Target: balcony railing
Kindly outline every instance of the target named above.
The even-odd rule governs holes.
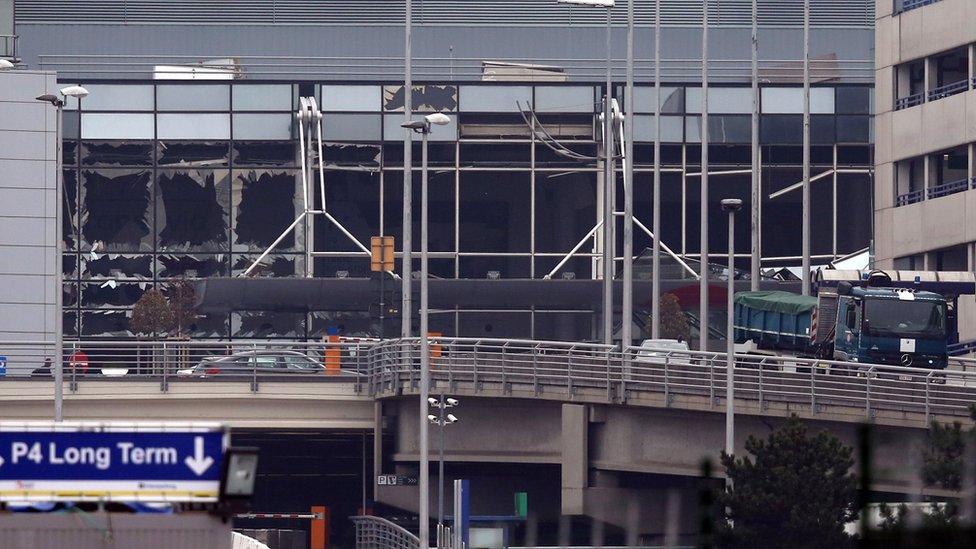
[[[912,10],[941,1],[942,0],[895,0],[895,13],[897,14]]]
[[[918,93],[905,97],[896,99],[895,110],[900,110],[919,105],[925,102],[925,93]]]
[[[932,199],[950,195],[967,190],[968,190],[970,182],[968,178],[964,179],[948,182],[933,186],[928,189],[928,198]]]
[[[970,83],[968,79],[952,83],[933,89],[928,92],[928,97],[929,101],[933,101],[968,91],[970,88]]]
[[[896,206],[904,206],[920,202],[925,198],[924,190],[920,189],[920,190],[911,191],[911,192],[899,195],[896,200]]]

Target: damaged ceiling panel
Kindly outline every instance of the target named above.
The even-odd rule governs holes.
[[[229,164],[229,142],[159,142],[157,146],[158,166],[185,167],[197,167],[201,168],[212,167],[223,167]]]
[[[296,165],[296,143],[292,141],[238,141],[233,144],[233,162],[235,166],[264,166],[283,167]]]
[[[378,169],[380,165],[382,149],[380,145],[374,144],[352,143],[323,143],[323,155],[325,159],[325,167],[354,167]],[[313,151],[313,165],[318,167],[318,158],[317,151]]]
[[[136,166],[153,166],[153,144],[149,142],[83,142],[80,161],[82,166],[115,166],[119,167]]]

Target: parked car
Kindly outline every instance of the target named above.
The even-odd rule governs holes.
[[[226,356],[213,356],[204,358],[201,362],[191,368],[178,370],[177,375],[186,377],[249,376],[254,374],[267,375],[322,374],[325,369],[322,364],[302,353],[296,351],[278,350],[264,350],[262,351],[245,351]]]

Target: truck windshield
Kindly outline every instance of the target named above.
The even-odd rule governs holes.
[[[945,338],[945,304],[934,302],[898,300],[894,299],[865,299],[865,316],[868,322],[870,333],[877,335],[904,336],[924,338]]]

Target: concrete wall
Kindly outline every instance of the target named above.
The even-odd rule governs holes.
[[[57,158],[56,111],[53,106],[36,101],[34,97],[48,93],[55,95],[58,91],[54,72],[4,71],[0,73],[0,340],[54,340],[56,323],[61,319],[55,312],[56,241],[58,229],[56,219],[59,202],[56,195],[57,175]]]

